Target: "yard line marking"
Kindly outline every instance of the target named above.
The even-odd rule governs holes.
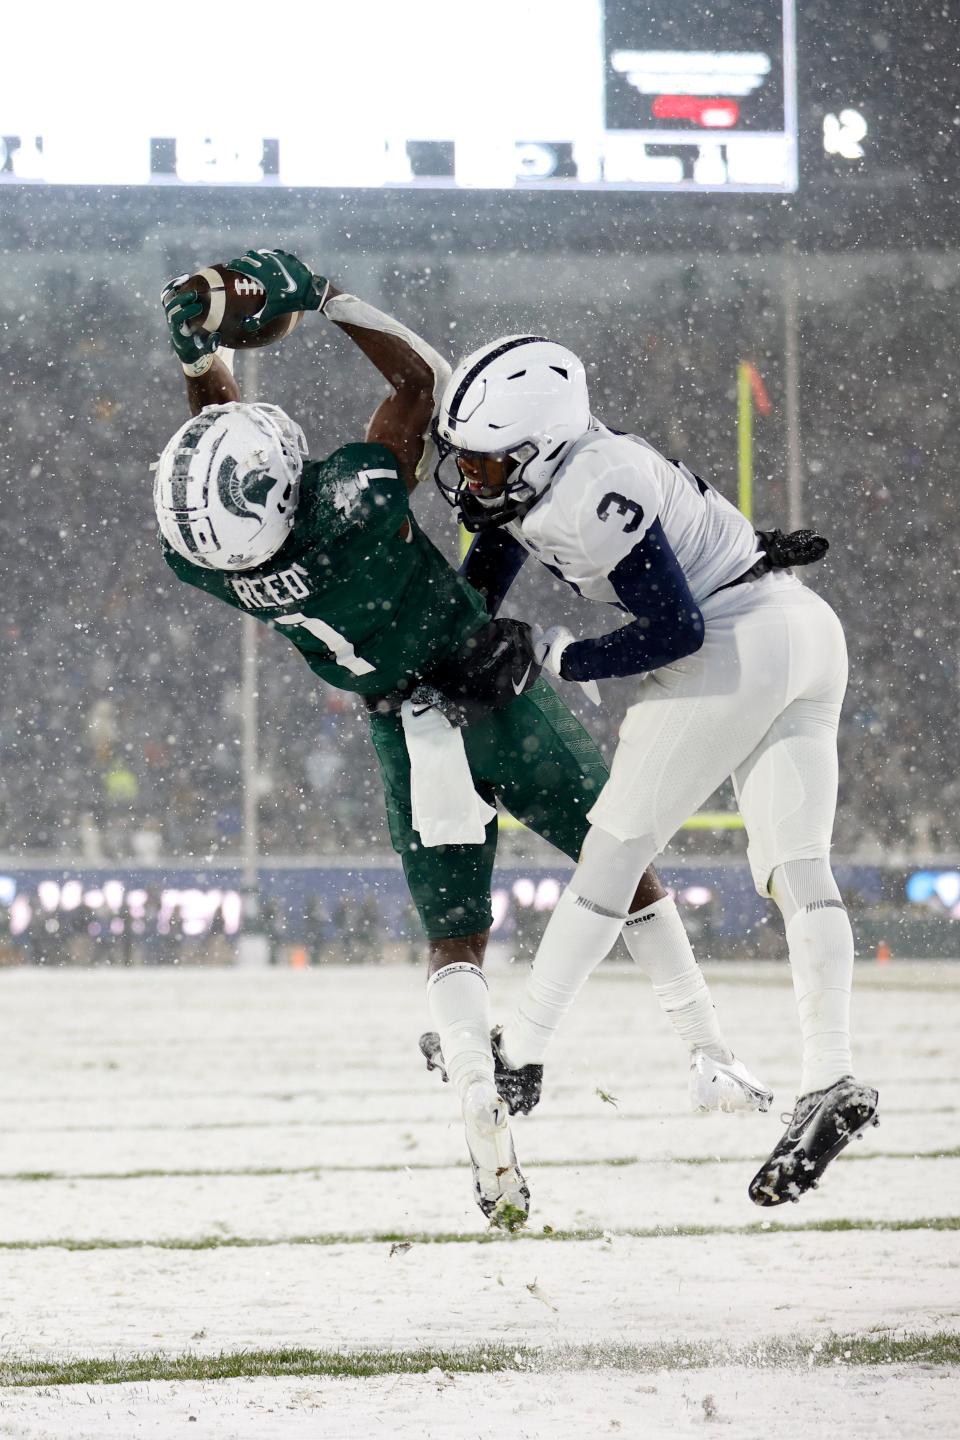
[[[10,1252],[58,1249],[73,1252],[140,1250],[191,1251],[250,1248],[355,1246],[360,1245],[457,1245],[529,1242],[587,1243],[600,1241],[606,1244],[619,1239],[675,1239],[715,1236],[767,1236],[777,1234],[927,1231],[960,1231],[960,1216],[893,1220],[823,1220],[806,1223],[756,1222],[741,1226],[676,1225],[616,1229],[606,1228],[519,1230],[508,1234],[498,1229],[475,1232],[330,1232],[282,1237],[253,1237],[218,1235],[190,1238],[142,1239],[55,1239],[24,1241],[0,1241],[0,1251]]]
[[[753,1370],[803,1367],[844,1366],[849,1368],[910,1363],[946,1366],[960,1362],[960,1333],[941,1330],[932,1332],[827,1334],[771,1339],[743,1346],[690,1342],[662,1342],[651,1344],[573,1344],[548,1347],[489,1343],[452,1349],[385,1350],[277,1349],[246,1350],[209,1355],[193,1353],[167,1354],[160,1352],[121,1357],[52,1361],[24,1356],[0,1362],[0,1387],[141,1383],[156,1380],[211,1380],[263,1376],[305,1376],[370,1377],[380,1375],[423,1374],[436,1368],[445,1373],[576,1371],[604,1369],[635,1373],[679,1369],[689,1374],[705,1368],[748,1367]]]

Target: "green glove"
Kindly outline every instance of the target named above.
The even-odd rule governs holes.
[[[190,323],[203,312],[196,290],[177,291],[187,277],[181,276],[169,282],[164,288],[161,298],[166,317],[172,346],[187,375],[197,375],[207,369],[220,343],[220,332],[193,331],[189,329]]]
[[[243,328],[253,333],[278,316],[295,312],[320,309],[329,287],[328,282],[323,276],[313,274],[305,264],[292,254],[279,250],[250,250],[241,258],[229,261],[229,267],[259,281],[266,289],[266,301],[259,314],[244,321]]]

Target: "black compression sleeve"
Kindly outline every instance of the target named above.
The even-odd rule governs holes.
[[[477,535],[471,545],[459,572],[468,583],[483,595],[490,616],[496,615],[517,575],[528,557],[528,550],[504,529],[493,529]]]
[[[640,543],[612,570],[609,579],[620,601],[635,617],[631,622],[605,636],[574,642],[562,654],[561,672],[564,679],[584,680],[631,675],[660,668],[697,651],[704,641],[704,618],[690,591],[682,569],[658,521],[654,522]]]

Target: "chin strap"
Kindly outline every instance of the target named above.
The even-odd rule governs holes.
[[[549,484],[540,494],[527,495],[520,499],[507,496],[498,504],[485,503],[478,497],[465,490],[458,493],[454,499],[450,499],[441,487],[441,492],[451,505],[458,510],[463,527],[469,533],[475,534],[504,526],[512,521],[522,520],[526,515],[547,493],[551,488]]]
[[[405,342],[409,348],[429,365],[433,373],[433,411],[430,424],[424,435],[424,449],[416,472],[418,482],[432,475],[438,462],[438,457],[432,433],[433,423],[439,412],[440,398],[452,373],[449,363],[424,340],[397,320],[355,296],[347,293],[339,293],[325,300],[320,307],[321,313],[334,322],[377,331],[390,335]]]

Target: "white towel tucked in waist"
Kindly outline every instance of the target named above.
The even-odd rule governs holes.
[[[419,832],[423,846],[430,847],[447,844],[483,844],[485,837],[485,827],[497,812],[475,792],[461,732],[434,708],[421,709],[406,700],[401,707],[401,716],[410,763],[410,787],[413,828]]]

